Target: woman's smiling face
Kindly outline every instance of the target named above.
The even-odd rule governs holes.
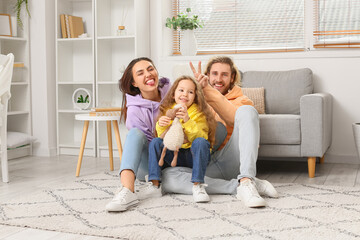
[[[140,92],[148,92],[157,91],[158,84],[159,80],[158,77],[158,73],[154,66],[150,62],[143,60],[138,62],[134,65],[132,70],[133,74],[133,80],[134,78],[133,86],[139,88]]]

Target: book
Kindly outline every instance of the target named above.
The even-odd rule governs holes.
[[[70,34],[69,21],[69,15],[65,14],[65,26],[66,30],[67,38],[70,38]]]
[[[80,35],[84,33],[84,27],[82,17],[73,16],[69,15],[68,20],[69,20],[70,36],[72,38],[78,38],[79,36]]]
[[[62,38],[67,38],[67,33],[65,19],[65,14],[61,14],[60,16],[60,20],[61,28]]]
[[[109,108],[91,108],[91,112],[107,112],[116,111],[120,111],[123,109],[119,107],[111,107]]]

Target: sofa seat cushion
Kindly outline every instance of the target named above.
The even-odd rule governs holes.
[[[312,71],[307,68],[299,69],[287,71],[248,71],[243,73],[242,78],[242,87],[247,88],[265,87],[265,96],[266,114],[300,114],[300,97],[304,95],[313,93],[313,86]]]
[[[259,115],[260,121],[260,144],[278,144],[295,145],[301,143],[300,116],[301,115],[282,114],[267,114],[263,115]]]

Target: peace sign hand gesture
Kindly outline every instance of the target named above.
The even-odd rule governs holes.
[[[209,85],[208,80],[209,82],[209,77],[201,73],[201,61],[198,62],[198,68],[197,72],[191,61],[189,63],[191,69],[193,73],[195,78],[198,82],[201,87],[204,88]]]

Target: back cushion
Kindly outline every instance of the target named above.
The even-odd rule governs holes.
[[[265,97],[266,113],[271,114],[300,114],[300,97],[304,95],[313,93],[313,89],[312,70],[306,68],[287,71],[250,71],[242,73],[242,87],[246,88],[265,87]]]

